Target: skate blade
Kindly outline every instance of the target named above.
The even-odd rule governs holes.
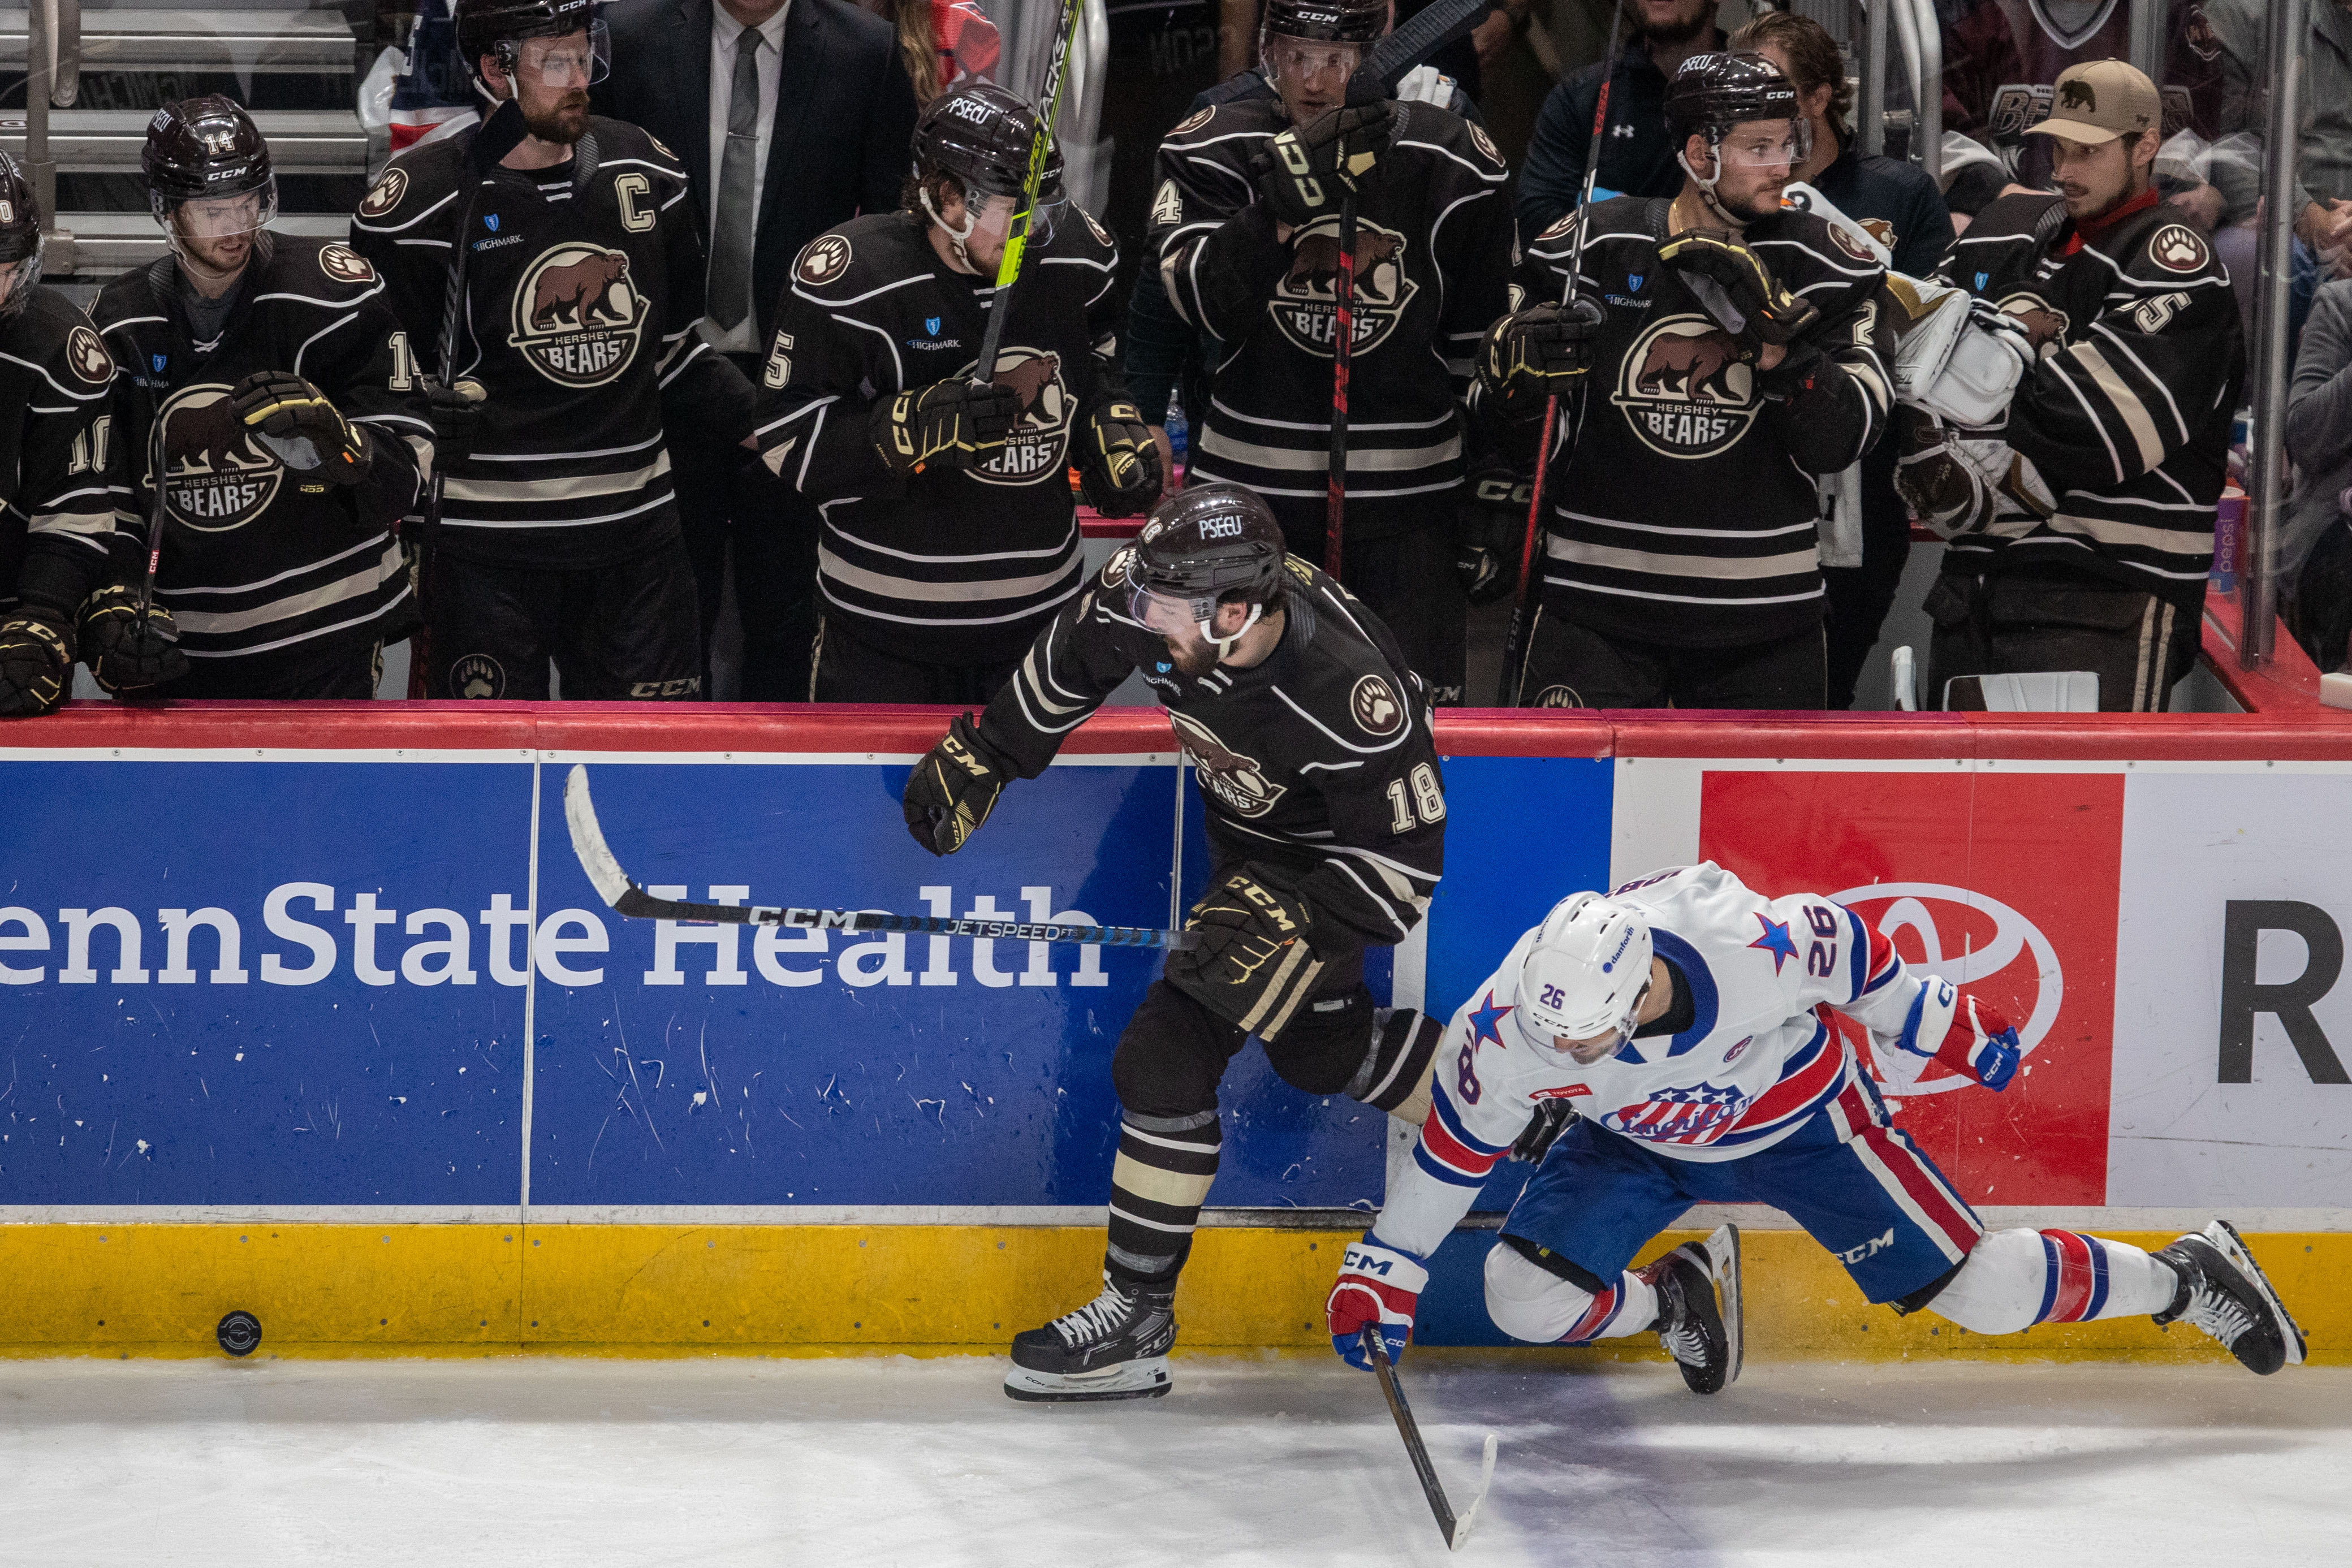
[[[2227,1220],[2216,1218],[2200,1233],[2250,1279],[2284,1327],[2287,1365],[2302,1364],[2305,1358],[2305,1336],[2232,1224]]]
[[[1705,1244],[1708,1269],[1717,1289],[1719,1312],[1724,1324],[1727,1352],[1727,1387],[1738,1379],[1743,1365],[1744,1325],[1740,1247],[1737,1225],[1727,1223],[1710,1235]]]
[[[1073,1375],[1039,1372],[1015,1365],[1008,1373],[1003,1386],[1006,1396],[1022,1402],[1091,1402],[1155,1397],[1167,1395],[1172,1384],[1165,1355],[1125,1363],[1097,1374]]]

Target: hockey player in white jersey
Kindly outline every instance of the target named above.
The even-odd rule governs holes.
[[[1864,1026],[1890,1085],[1907,1082],[1931,1059],[1997,1092],[2018,1070],[2019,1037],[1990,1008],[1933,975],[1912,975],[1885,938],[1834,901],[1807,893],[1769,899],[1709,862],[1564,900],[1522,938],[1451,1020],[1421,1137],[1371,1232],[1348,1249],[1327,1310],[1337,1349],[1363,1365],[1360,1331],[1374,1323],[1393,1359],[1407,1344],[1428,1258],[1466,1211],[1487,1175],[1549,1101],[1579,1113],[1551,1141],[1483,1267],[1487,1307],[1496,1325],[1518,1340],[1576,1344],[1656,1331],[1695,1392],[1715,1393],[1738,1373],[1737,1238],[1732,1227],[1633,1271],[1637,1250],[1696,1203],[1760,1202],[1780,1208],[1839,1259],[1868,1300],[1906,1313],[1928,1308],[1973,1333],[2011,1334],[2038,1323],[2149,1314],[2160,1324],[2187,1318],[2259,1375],[2304,1359],[2304,1338],[2232,1228],[2221,1219],[2151,1254],[2126,1243],[2055,1229],[1987,1230],[1933,1163],[1889,1117],[1871,1077],[1823,1014],[1832,1008]]]

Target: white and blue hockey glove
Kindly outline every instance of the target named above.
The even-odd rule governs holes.
[[[1936,1061],[1954,1071],[1997,1092],[2005,1088],[2015,1073],[2023,1053],[2018,1032],[1998,1010],[1974,997],[1962,995],[1949,981],[1926,976],[1901,1031],[1890,1043],[1910,1054]]]
[[[1427,1281],[1425,1260],[1414,1254],[1381,1244],[1370,1233],[1360,1242],[1346,1248],[1342,1269],[1327,1302],[1327,1318],[1336,1351],[1346,1363],[1366,1372],[1372,1369],[1360,1336],[1364,1326],[1376,1325],[1391,1365],[1400,1361],[1411,1339],[1418,1298]]]

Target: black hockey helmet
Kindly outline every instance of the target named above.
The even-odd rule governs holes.
[[[1764,56],[1751,52],[1717,52],[1694,56],[1683,62],[1667,91],[1664,106],[1665,120],[1678,146],[1693,133],[1715,138],[1741,121],[1801,119],[1797,92],[1783,74]]]
[[[1018,95],[992,82],[976,81],[958,86],[930,101],[919,119],[911,144],[913,173],[919,181],[939,173],[952,175],[969,192],[1018,197],[1023,193],[1032,143],[1038,123],[1035,110]],[[1057,143],[1049,142],[1039,198],[1041,208],[1062,201],[1063,158]]]
[[[602,81],[609,70],[609,37],[601,12],[603,0],[455,0],[455,22],[459,46],[467,71],[479,80],[481,57],[490,56],[510,78],[518,68],[522,41],[537,37],[560,37],[583,31],[589,33],[592,49],[589,82]]]
[[[1237,484],[1214,482],[1186,488],[1155,506],[1140,533],[1128,569],[1130,613],[1139,623],[1168,634],[1193,625],[1223,653],[1267,611],[1279,606],[1284,590],[1286,548],[1281,529],[1263,498]],[[1248,603],[1251,614],[1233,637],[1219,639],[1211,634],[1217,608],[1223,602]]]
[[[215,94],[184,99],[158,110],[149,123],[141,162],[156,222],[171,230],[173,213],[186,203],[201,203],[207,208],[247,194],[258,194],[257,204],[233,216],[212,219],[197,235],[213,237],[266,227],[276,217],[277,190],[268,145],[247,110],[227,97]]]
[[[40,282],[42,252],[42,222],[37,194],[14,158],[0,151],[0,264],[18,264],[12,272],[5,296],[0,296],[0,319],[22,310],[33,287]]]
[[[1265,35],[1331,42],[1368,44],[1384,36],[1388,23],[1391,0],[1266,0],[1264,27]]]

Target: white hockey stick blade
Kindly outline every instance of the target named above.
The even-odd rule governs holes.
[[[575,764],[569,772],[564,792],[564,812],[572,847],[584,873],[608,906],[615,906],[633,885],[607,845],[595,814],[584,765]]]
[[[1497,1459],[1499,1442],[1496,1434],[1489,1433],[1485,1439],[1479,1484],[1475,1494],[1457,1522],[1449,1542],[1450,1550],[1459,1551],[1472,1533],[1491,1485]]]

